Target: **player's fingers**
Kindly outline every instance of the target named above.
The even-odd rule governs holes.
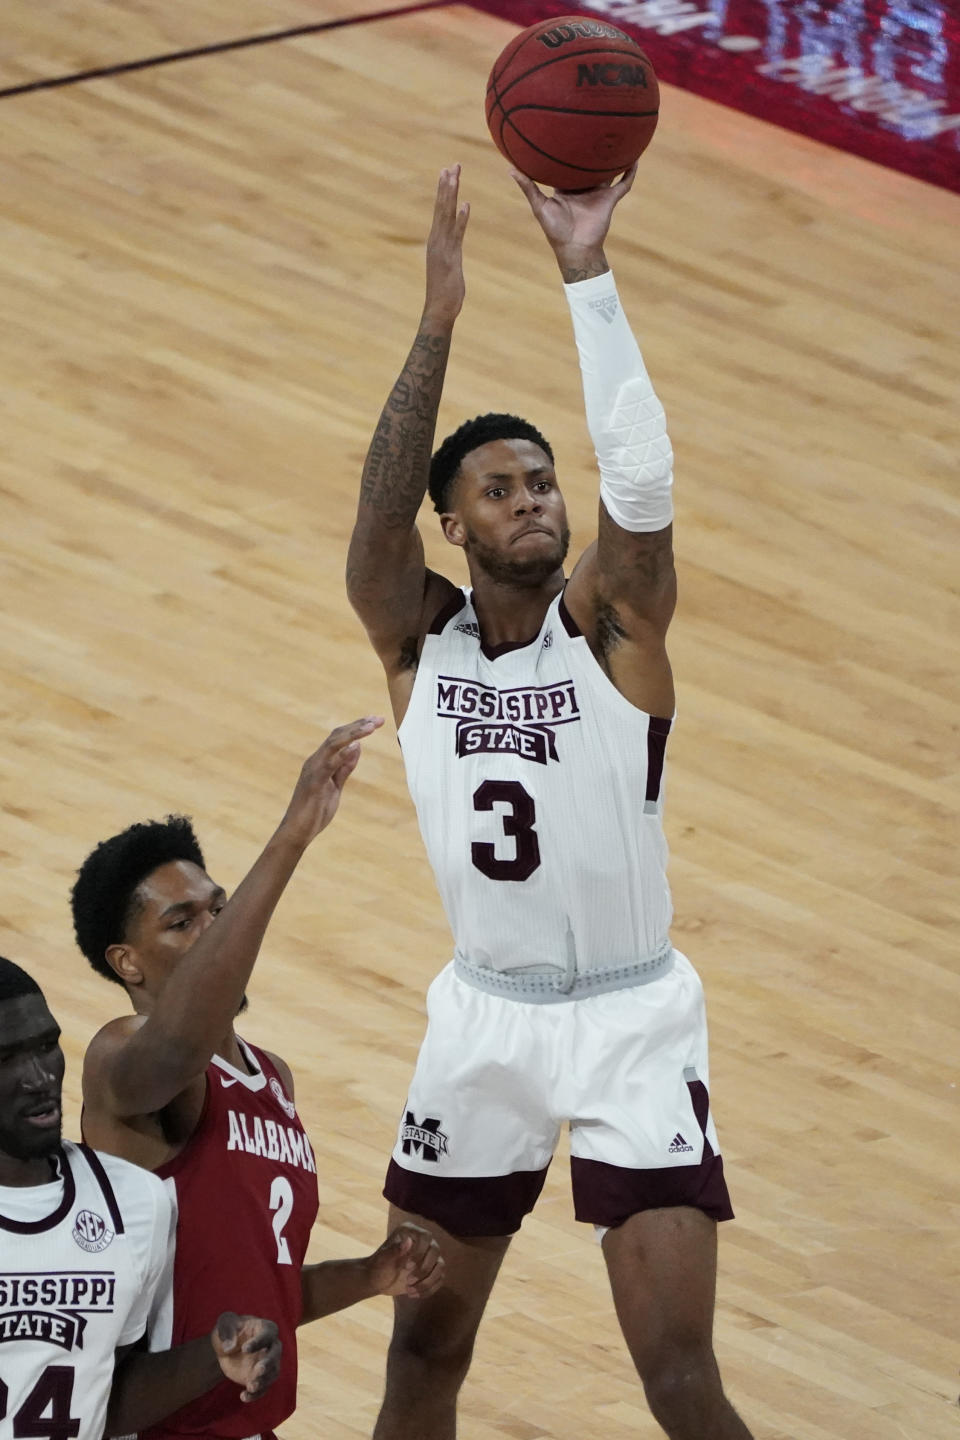
[[[407,1270],[409,1277],[417,1281],[425,1278],[438,1270],[442,1273],[445,1263],[436,1242],[432,1241],[421,1252],[410,1257],[407,1262]]]
[[[237,1347],[241,1323],[240,1319],[235,1312],[222,1312],[218,1318],[215,1327],[220,1346],[225,1354],[231,1354]]]
[[[337,789],[342,791],[349,777],[356,768],[360,758],[361,750],[359,745],[349,747],[343,752],[341,761],[331,778]]]
[[[460,168],[459,164],[442,168],[438,182],[435,212],[435,220],[442,222],[448,222],[456,213]]]
[[[613,188],[617,191],[618,199],[627,193],[632,187],[636,177],[638,170],[639,161],[637,159],[623,174],[616,183]]]
[[[444,1282],[444,1272],[442,1266],[436,1268],[428,1275],[416,1280],[409,1281],[406,1288],[406,1294],[412,1298],[424,1299],[441,1288]]]
[[[372,733],[384,723],[383,716],[367,716],[335,728],[315,753],[311,760],[323,757],[329,760],[350,745]]]
[[[279,1344],[278,1330],[274,1322],[260,1319],[256,1317],[244,1317],[245,1325],[255,1327],[254,1333],[245,1342],[242,1347],[243,1353],[250,1354],[258,1351],[269,1352],[274,1345]]]
[[[462,240],[470,215],[470,206],[469,202],[464,202],[460,207],[457,215],[456,226],[456,232],[458,240]]]
[[[531,179],[515,169],[511,169],[510,174],[526,197],[536,215],[540,212],[547,199],[537,185]]]

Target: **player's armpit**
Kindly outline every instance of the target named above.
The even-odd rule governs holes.
[[[426,569],[416,608],[394,604],[389,597],[373,611],[374,617],[371,623],[364,622],[369,638],[385,670],[395,723],[399,726],[406,712],[412,691],[423,641],[436,616],[461,593],[453,583],[436,572]]]
[[[588,548],[567,584],[564,599],[572,620],[586,638],[597,661],[623,696],[646,713],[666,717],[673,716],[675,702],[672,673],[664,641],[677,599],[670,527],[657,532],[636,533],[622,531],[608,519],[601,518],[601,539]]]

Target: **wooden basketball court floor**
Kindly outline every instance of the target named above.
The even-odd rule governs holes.
[[[703,974],[711,1013],[714,1102],[738,1218],[722,1232],[716,1341],[728,1391],[762,1440],[945,1440],[958,1426],[958,840],[960,658],[958,440],[958,198],[670,89],[658,134],[608,247],[676,442],[680,605],[672,640],[680,704],[667,783],[677,940]],[[66,899],[74,869],[94,842],[133,820],[180,809],[194,815],[214,876],[234,886],[279,817],[301,760],[335,722],[385,706],[379,670],[343,597],[343,562],[364,446],[419,316],[423,242],[438,167],[460,159],[471,204],[467,307],[458,330],[441,427],[489,407],[528,413],[554,440],[577,543],[590,539],[597,494],[568,322],[553,261],[483,128],[484,75],[512,28],[456,5],[4,99],[0,105],[0,462],[2,882],[0,949],[38,974],[67,1035],[67,1133],[77,1133],[81,1053],[94,1028],[124,1007],[123,994],[91,974],[73,946]],[[315,1257],[365,1253],[382,1235],[381,1176],[423,1025],[423,992],[451,946],[406,793],[396,743],[386,729],[370,745],[334,827],[316,843],[282,903],[254,979],[245,1033],[288,1057],[321,1166]],[[614,1322],[598,1246],[572,1219],[563,1153],[495,1291],[461,1409],[466,1440],[655,1436]],[[355,0],[113,5],[7,0],[0,87],[363,12]],[[377,1300],[304,1332],[301,1402],[286,1439],[367,1437],[376,1411],[391,1307]],[[426,514],[430,562],[461,572]]]

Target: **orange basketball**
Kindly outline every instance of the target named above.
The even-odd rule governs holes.
[[[486,93],[486,118],[493,140],[505,157],[519,170],[537,182],[559,189],[580,190],[611,182],[640,156],[652,138],[658,119],[659,87],[651,62],[633,39],[609,23],[592,17],[570,16],[540,22],[519,33],[504,49],[491,70]]]

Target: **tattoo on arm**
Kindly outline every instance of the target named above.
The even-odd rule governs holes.
[[[398,668],[403,671],[416,670],[419,663],[419,638],[416,634],[402,640],[399,651],[399,663]]]
[[[450,334],[421,333],[416,338],[405,365],[383,409],[366,457],[361,483],[360,504],[375,512],[378,523],[388,529],[412,528],[427,486],[432,445],[450,346]]]
[[[574,284],[606,273],[610,267],[602,250],[592,256],[560,256],[559,261],[562,278],[565,284]]]
[[[628,554],[623,555],[622,572],[631,574],[631,586],[658,592],[672,576],[674,571],[674,560],[672,544],[672,525],[660,531],[632,535]]]
[[[648,592],[654,594],[660,591],[672,580],[674,572],[674,559],[672,541],[672,524],[654,532],[626,532],[615,523],[601,503],[598,542],[598,562],[607,579],[614,582],[614,592],[628,594]]]

